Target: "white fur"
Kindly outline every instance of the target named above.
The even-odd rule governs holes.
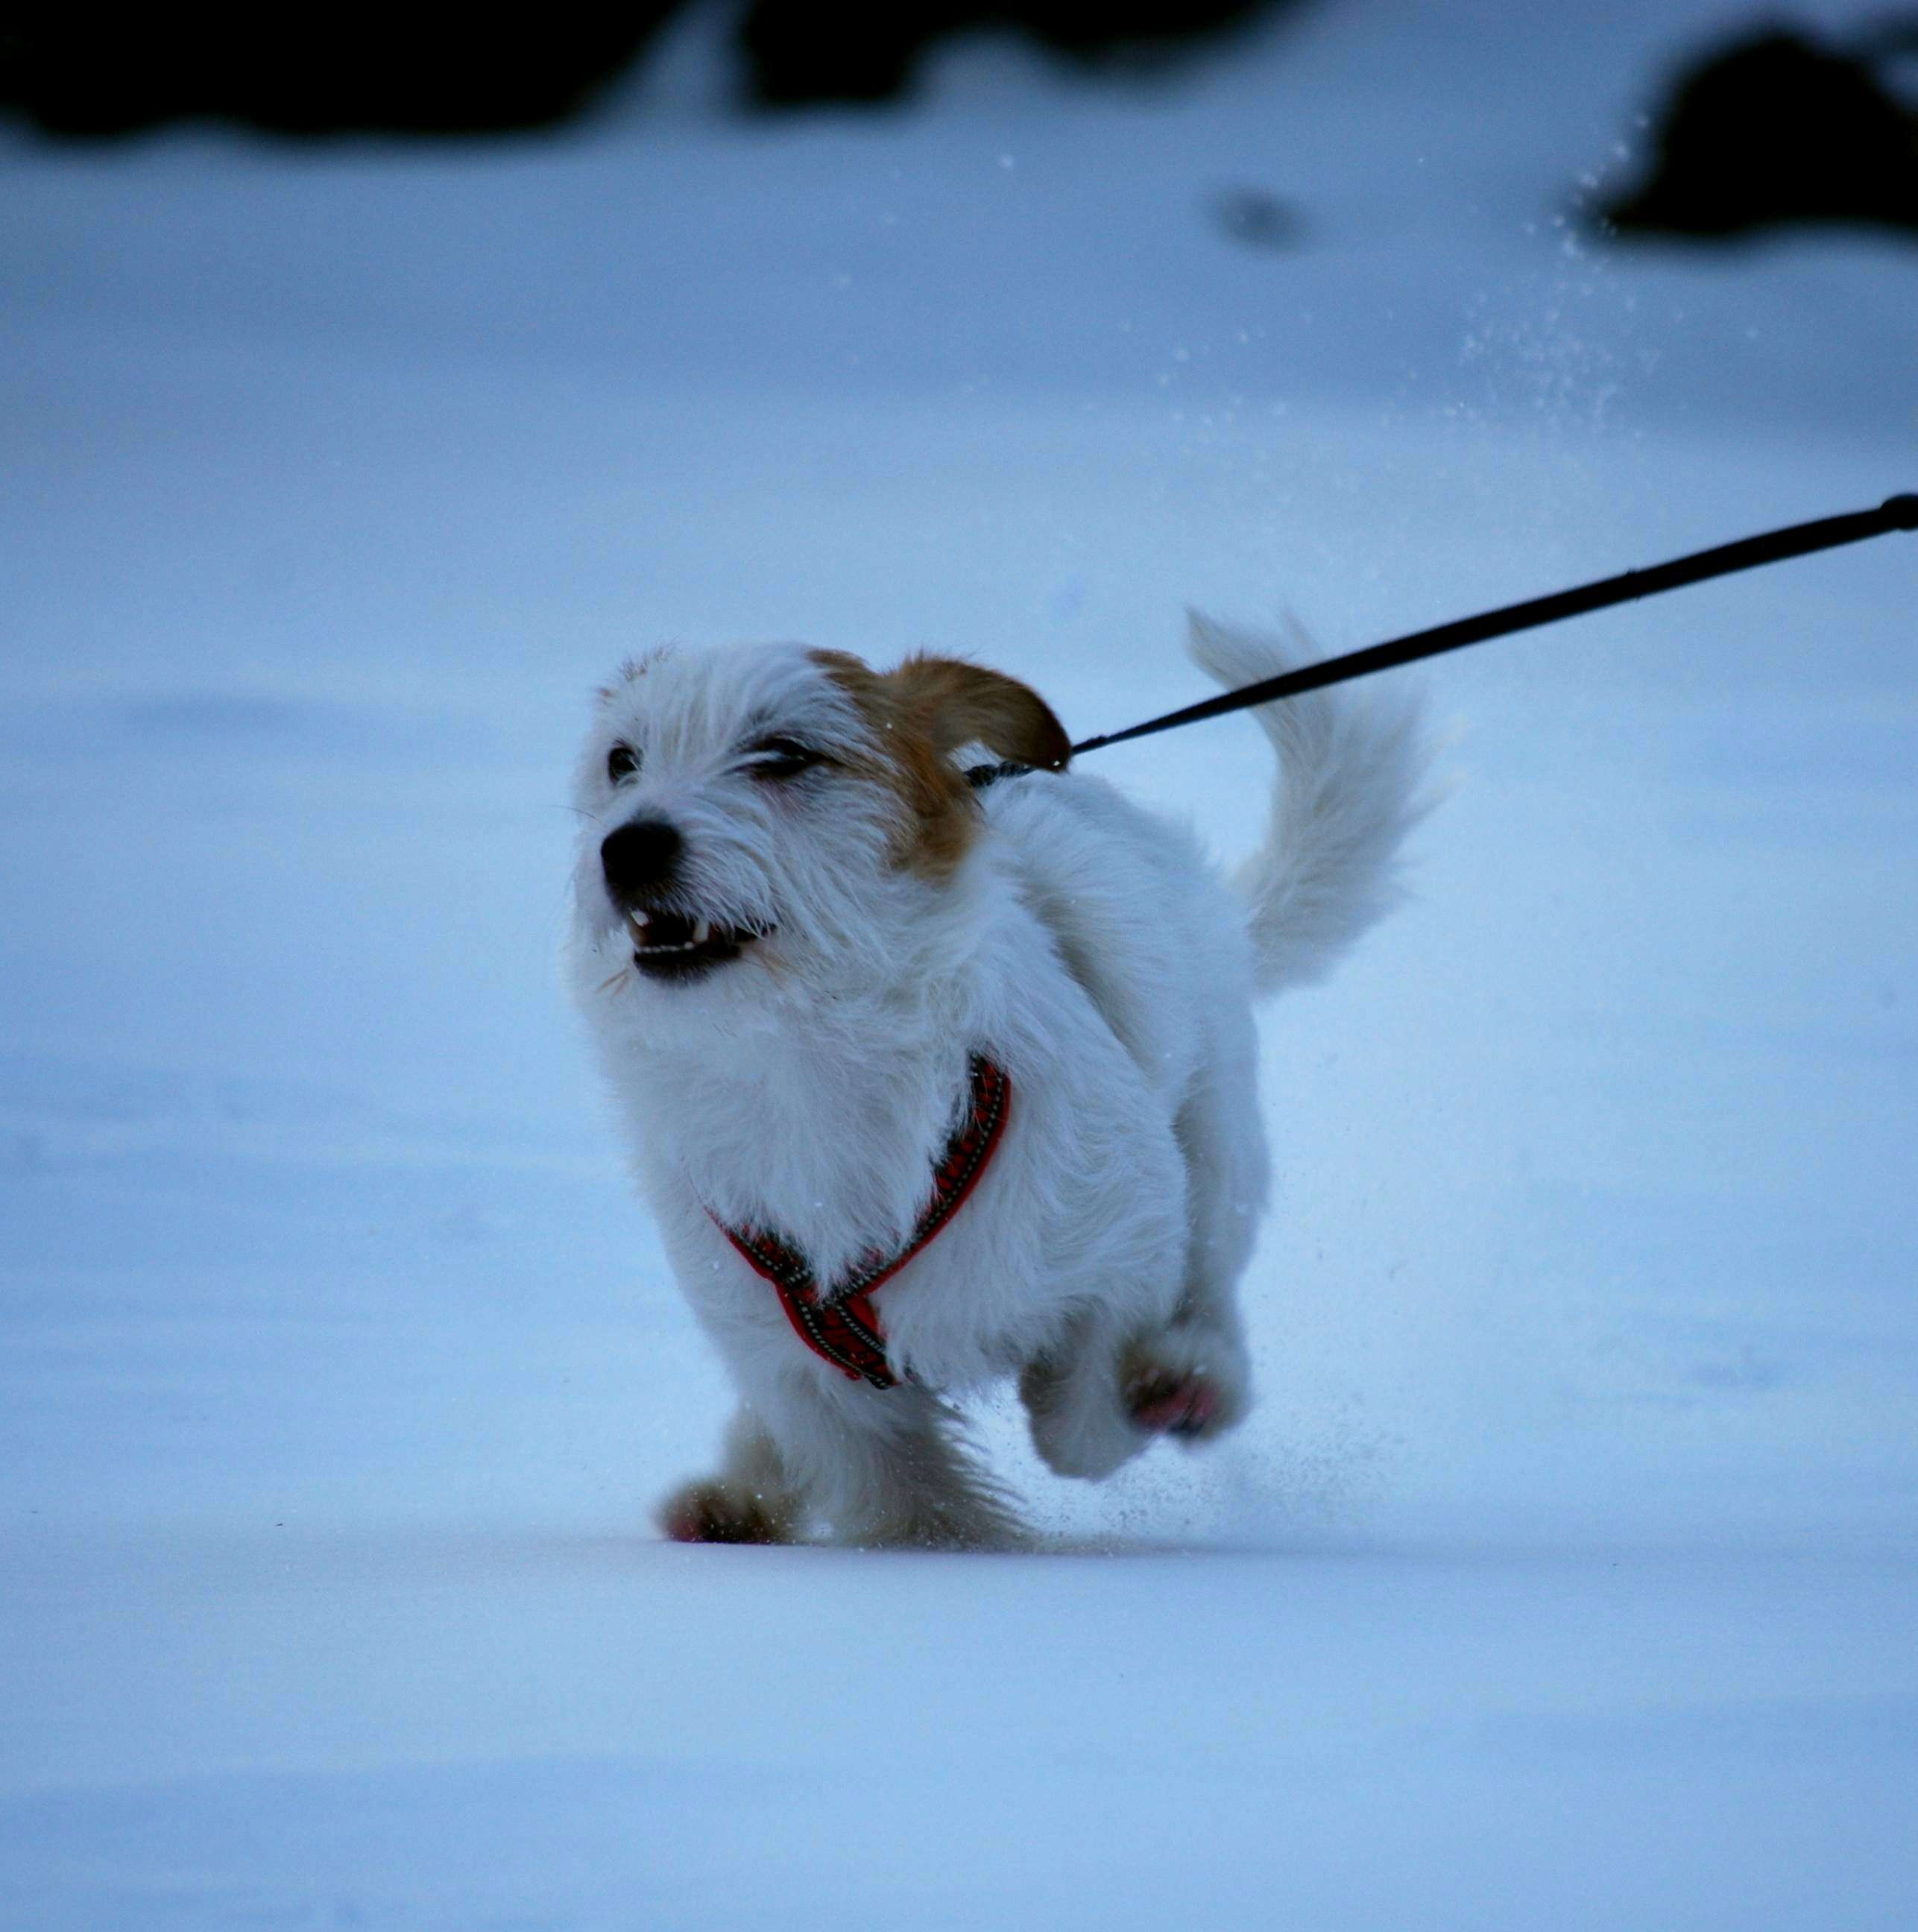
[[[1217,1399],[1210,1435],[1240,1419],[1250,1394],[1235,1292],[1266,1204],[1268,1166],[1256,1090],[1255,994],[1316,977],[1388,904],[1397,845],[1413,818],[1422,758],[1412,712],[1325,693],[1259,713],[1280,759],[1271,835],[1230,892],[1184,831],[1147,814],[1091,775],[1031,772],[980,794],[981,833],[953,874],[933,878],[898,862],[898,805],[882,786],[830,767],[794,785],[768,785],[740,763],[741,747],[771,732],[851,757],[884,752],[867,718],[810,653],[785,645],[656,653],[606,692],[580,763],[575,800],[582,815],[569,975],[680,1284],[742,1397],[718,1474],[668,1504],[750,1522],[754,1534],[826,1534],[851,1543],[1004,1544],[1020,1533],[1007,1501],[968,1454],[952,1400],[1017,1376],[1039,1453],[1063,1474],[1103,1478],[1148,1445],[1121,1387],[1139,1373],[1201,1378]],[[971,1052],[1002,1065],[1013,1085],[1010,1120],[995,1159],[959,1214],[876,1295],[899,1387],[882,1390],[851,1382],[798,1342],[771,1288],[737,1256],[711,1218],[775,1229],[829,1282],[863,1255],[903,1245],[929,1193],[932,1166],[961,1114]],[[656,985],[629,969],[632,943],[602,883],[600,841],[635,816],[668,819],[686,839],[679,909],[774,932],[695,984]],[[1241,685],[1286,667],[1280,646],[1193,618],[1193,655],[1223,683]],[[605,768],[616,742],[642,751],[642,770],[615,787]]]

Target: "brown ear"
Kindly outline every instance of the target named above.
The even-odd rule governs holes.
[[[939,753],[947,754],[968,743],[980,742],[1004,759],[1046,770],[1064,770],[1071,755],[1070,739],[1049,706],[1028,686],[1004,674],[956,659],[921,655],[908,659],[882,680],[923,728]]]

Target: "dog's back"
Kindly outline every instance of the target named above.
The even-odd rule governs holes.
[[[1319,692],[1254,712],[1279,760],[1265,840],[1227,886],[1187,829],[1141,808],[1102,780],[1075,771],[1000,782],[985,794],[987,814],[1010,857],[1022,896],[1049,930],[1065,964],[1155,1089],[1181,1092],[1217,1048],[1217,1016],[1242,1012],[1254,998],[1316,980],[1394,902],[1399,848],[1419,816],[1425,756],[1418,706],[1402,698]],[[1193,614],[1190,648],[1196,662],[1229,689],[1281,674],[1295,658],[1277,640],[1228,629]]]
[[[1175,1102],[1208,1058],[1211,1017],[1250,1008],[1255,976],[1246,911],[1184,827],[1148,812],[1095,776],[1032,773],[995,786],[986,796],[987,816],[1009,860],[1021,897],[1049,931],[1062,962],[1154,1090]]]

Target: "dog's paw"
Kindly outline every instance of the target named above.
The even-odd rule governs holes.
[[[1028,1412],[1032,1442],[1042,1460],[1058,1476],[1096,1481],[1109,1476],[1145,1446],[1114,1400],[1109,1361],[1091,1369],[1085,1363],[1043,1358],[1028,1364],[1021,1376],[1020,1394]]]
[[[1132,1346],[1122,1365],[1120,1393],[1124,1408],[1134,1427],[1149,1435],[1164,1435],[1188,1442],[1198,1442],[1222,1433],[1240,1420],[1247,1407],[1246,1380],[1240,1352],[1220,1336],[1193,1333],[1178,1324]]]
[[[783,1544],[792,1540],[791,1526],[783,1514],[760,1496],[736,1490],[722,1481],[711,1479],[691,1482],[669,1495],[661,1504],[656,1516],[659,1528],[671,1540],[686,1543],[755,1544]]]
[[[1145,1432],[1194,1438],[1207,1432],[1221,1412],[1222,1402],[1218,1390],[1203,1374],[1157,1372],[1130,1382],[1125,1393],[1127,1410],[1135,1425]]]

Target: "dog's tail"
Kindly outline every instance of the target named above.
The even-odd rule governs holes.
[[[1327,688],[1256,708],[1254,715],[1275,748],[1279,768],[1266,842],[1240,870],[1235,882],[1247,902],[1258,990],[1265,995],[1320,980],[1350,944],[1400,900],[1397,860],[1403,840],[1430,806],[1423,792],[1430,760],[1420,704],[1401,691],[1357,693]],[[1295,630],[1289,647],[1277,638],[1231,629],[1191,612],[1188,650],[1196,664],[1226,688],[1237,688],[1279,674],[1310,657],[1309,640]]]

